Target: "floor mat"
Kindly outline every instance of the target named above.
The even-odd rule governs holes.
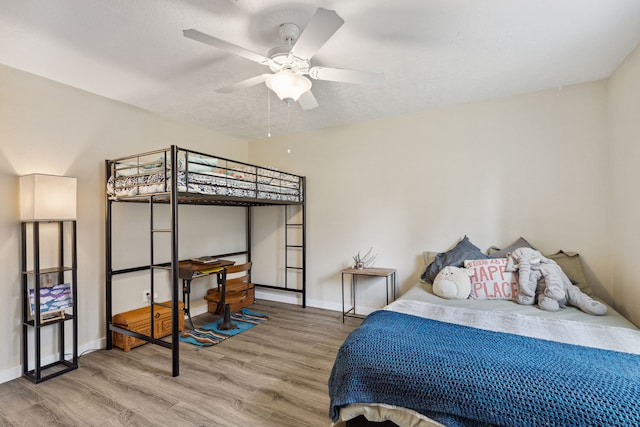
[[[197,351],[200,347],[207,346],[211,346],[219,343],[231,337],[247,330],[258,324],[266,322],[269,318],[267,314],[256,313],[246,309],[242,309],[235,313],[231,314],[231,320],[238,327],[230,330],[220,330],[218,326],[222,323],[223,319],[205,325],[199,328],[195,328],[185,332],[179,337],[180,341],[188,343],[197,346]]]

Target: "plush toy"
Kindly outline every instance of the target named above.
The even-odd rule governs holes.
[[[446,266],[440,271],[434,280],[433,285],[433,293],[438,296],[448,299],[465,299],[469,297],[471,290],[471,284],[468,269],[450,266]]]
[[[518,303],[525,305],[533,305],[537,298],[538,307],[547,311],[557,311],[567,305],[575,306],[586,313],[594,315],[604,315],[607,310],[606,305],[592,299],[571,282],[559,265],[552,260],[546,258],[540,252],[530,248],[523,247],[515,250],[508,255],[506,271],[518,271],[518,277],[519,291],[517,299]]]

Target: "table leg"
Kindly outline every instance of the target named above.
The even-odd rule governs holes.
[[[190,294],[191,280],[189,279],[184,279],[183,282],[183,295],[184,311],[187,315],[189,321],[191,325],[191,329],[194,329],[194,325],[191,317],[190,310]]]
[[[342,273],[341,287],[342,291],[341,290],[342,302],[342,323],[344,323],[345,319],[345,306],[344,287],[344,273]]]
[[[395,301],[396,297],[396,274],[395,270],[392,274],[392,300]]]
[[[389,290],[390,280],[389,276],[386,276],[385,279],[385,281],[386,301],[387,306],[389,303]]]
[[[218,327],[218,329],[223,330],[230,330],[239,328],[235,323],[231,321],[230,316],[230,308],[229,304],[226,304],[226,272],[224,269],[222,272],[221,290],[222,294],[221,299],[221,304],[223,308],[224,313],[223,320]]]
[[[355,293],[357,278],[357,274],[352,274],[351,287],[351,299],[353,310],[353,315],[356,315],[356,297]]]

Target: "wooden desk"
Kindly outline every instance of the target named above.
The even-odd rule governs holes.
[[[342,320],[344,324],[345,317],[365,318],[365,316],[356,314],[356,305],[355,288],[357,284],[357,277],[361,275],[364,276],[372,276],[385,277],[386,283],[386,303],[389,304],[390,294],[393,301],[395,298],[396,276],[396,269],[390,268],[364,268],[362,269],[350,268],[341,270],[342,278]],[[345,288],[344,283],[345,274],[351,274],[351,308],[345,311],[345,299],[344,292]]]
[[[179,262],[179,278],[183,280],[183,295],[184,311],[187,315],[192,329],[194,328],[190,312],[190,301],[191,281],[198,278],[210,276],[214,274],[218,277],[218,283],[220,283],[220,274],[225,266],[233,265],[236,262],[227,260],[219,260],[218,262],[206,264],[196,263],[189,261],[183,261]],[[223,287],[222,291],[224,296],[225,290],[225,282],[221,283]],[[223,300],[223,305],[226,311],[226,306]]]

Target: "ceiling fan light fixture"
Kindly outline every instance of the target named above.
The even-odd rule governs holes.
[[[269,89],[273,91],[280,99],[287,102],[294,101],[298,101],[301,95],[311,89],[312,85],[311,81],[302,75],[287,70],[283,70],[268,77],[265,83]]]

